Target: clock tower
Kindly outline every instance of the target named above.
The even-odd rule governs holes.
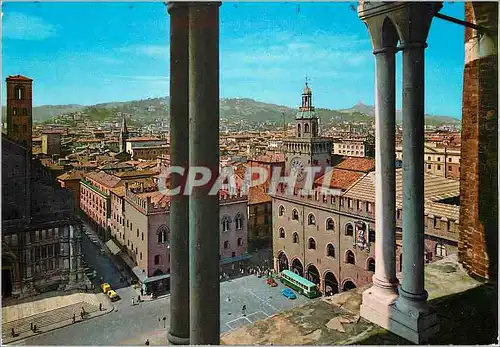
[[[292,175],[297,171],[297,183],[296,187],[303,187],[307,176],[306,168],[313,167],[320,167],[321,171],[315,174],[314,179],[324,174],[325,168],[331,165],[331,154],[333,143],[333,139],[319,136],[320,131],[319,126],[319,119],[312,102],[312,92],[306,79],[306,83],[302,93],[302,102],[298,112],[295,118],[295,136],[283,140],[283,149],[285,153],[285,169],[287,175]]]

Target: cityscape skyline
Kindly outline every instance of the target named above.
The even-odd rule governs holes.
[[[34,77],[38,97],[33,100],[34,105],[77,104],[88,105],[106,102],[135,100],[169,95],[169,83],[169,18],[162,3],[3,3],[3,79],[15,72]],[[297,107],[295,97],[307,76],[315,93],[314,103],[319,107],[334,109],[348,108],[359,102],[374,106],[374,59],[366,29],[348,3],[230,3],[221,5],[221,31],[220,88],[222,98],[250,98],[260,101],[292,107]],[[426,72],[426,113],[461,118],[461,94],[464,56],[463,47],[463,28],[437,19],[432,24],[428,42]],[[462,7],[447,3],[442,12],[463,19]],[[401,55],[397,57],[397,76],[399,86],[401,79]],[[401,109],[401,94],[397,94],[397,107]],[[1,103],[5,106],[5,92]]]

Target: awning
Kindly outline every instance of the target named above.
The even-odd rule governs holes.
[[[110,240],[105,243],[105,244],[112,253],[114,255],[116,255],[121,252],[121,249],[117,246],[113,240]]]
[[[145,284],[161,280],[165,279],[170,278],[170,274],[163,274],[165,275],[160,275],[146,278],[142,283]]]

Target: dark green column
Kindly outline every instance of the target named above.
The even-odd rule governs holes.
[[[194,345],[219,344],[220,340],[219,243],[219,195],[208,195],[219,172],[219,9],[220,3],[192,3],[189,7],[189,148],[189,162],[191,168],[199,166],[208,168],[213,173],[209,184],[194,188],[190,197],[190,323],[190,343]]]
[[[187,4],[176,2],[171,2],[167,5],[170,16],[170,131],[171,165],[183,167],[188,171],[189,157],[189,141],[188,137],[189,119],[189,108],[188,93],[189,89],[188,62],[188,9]],[[167,337],[170,344],[189,344],[189,230],[189,197],[181,193],[171,197],[171,210],[169,215],[170,227],[170,286],[171,290],[170,305],[170,327]],[[171,189],[175,189],[179,186],[183,187],[186,175],[171,174]]]

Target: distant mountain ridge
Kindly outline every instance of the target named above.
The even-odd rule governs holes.
[[[375,106],[367,105],[361,102],[359,102],[352,107],[348,109],[342,109],[337,111],[344,113],[349,113],[358,112],[366,114],[370,116],[375,116]],[[454,123],[458,123],[462,120],[449,116],[435,115],[427,114],[424,116],[431,118],[436,121],[449,122]],[[396,110],[396,120],[402,120],[402,110]]]
[[[132,114],[136,119],[163,119],[169,117],[169,97],[163,97],[121,102],[108,102],[89,106],[73,104],[69,105],[48,105],[33,107],[33,117],[35,121],[48,121],[56,116],[79,111],[87,114],[90,119],[101,120],[112,118],[116,112]],[[241,121],[253,123],[272,122],[280,124],[285,120],[287,123],[293,120],[297,112],[297,108],[291,108],[286,106],[257,101],[249,98],[221,98],[220,103],[220,118],[232,121]],[[375,114],[374,106],[366,105],[361,102],[348,109],[334,110],[322,108],[316,108],[322,122],[337,121],[372,121]],[[459,119],[443,116],[426,115],[426,122],[437,123],[460,123]],[[401,118],[401,112],[399,109],[396,116],[399,121]],[[5,106],[2,110],[3,119],[5,119]]]

